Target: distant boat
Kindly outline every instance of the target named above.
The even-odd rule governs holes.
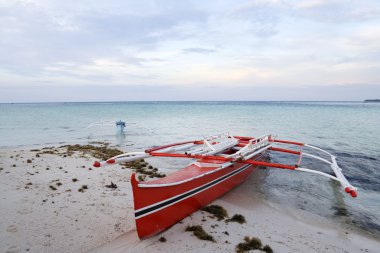
[[[366,102],[371,103],[380,103],[380,99],[368,99],[363,101],[365,102],[368,103]]]

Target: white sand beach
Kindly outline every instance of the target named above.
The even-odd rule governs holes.
[[[0,150],[0,189],[1,193],[0,252],[12,253],[17,252],[169,252],[235,252],[236,245],[242,242],[245,236],[258,237],[264,245],[268,245],[276,252],[377,252],[380,247],[380,240],[362,235],[348,227],[332,223],[328,220],[315,215],[299,215],[302,211],[283,210],[280,206],[269,203],[255,196],[246,194],[253,176],[244,183],[213,203],[224,207],[230,216],[237,214],[243,215],[247,222],[243,224],[219,221],[206,212],[199,211],[162,233],[146,240],[139,240],[134,227],[133,203],[130,182],[131,170],[116,166],[101,168],[93,168],[92,164],[95,158],[75,152],[72,156],[64,156],[63,148],[57,150],[61,155],[45,153],[28,149],[20,150]],[[200,240],[184,229],[189,225],[202,225],[205,231],[214,237],[216,242]],[[117,189],[106,188],[112,182],[117,185]],[[161,236],[165,238],[165,242],[160,241]]]

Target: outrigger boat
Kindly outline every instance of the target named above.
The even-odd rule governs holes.
[[[165,177],[149,181],[138,181],[134,172],[131,176],[131,182],[133,191],[136,227],[138,235],[141,239],[154,235],[168,228],[197,210],[224,194],[243,181],[259,166],[299,171],[317,174],[338,181],[347,193],[353,197],[357,197],[357,189],[348,182],[337,163],[335,156],[324,150],[314,146],[298,142],[277,139],[272,135],[267,135],[257,138],[251,137],[231,136],[227,133],[206,137],[200,140],[176,143],[149,149],[142,152],[131,152],[113,157],[103,162],[94,162],[95,167],[114,164],[120,164],[150,157],[171,157],[195,159],[188,166]],[[301,167],[302,157],[310,157],[331,165],[333,175],[320,171]],[[296,159],[294,164],[285,164],[265,162],[267,152],[279,152],[294,155]],[[304,152],[305,148],[323,153],[328,156],[329,160],[313,154]],[[279,147],[282,145],[291,146],[296,148],[287,149]]]

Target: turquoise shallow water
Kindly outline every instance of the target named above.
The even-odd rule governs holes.
[[[327,179],[302,173],[276,170],[260,170],[252,176],[257,178],[257,184],[252,187],[252,193],[259,194],[270,201],[286,206],[294,207],[344,223],[348,223],[371,234],[380,235],[380,103],[328,102],[133,102],[117,103],[57,103],[35,104],[0,104],[0,148],[6,148],[55,145],[59,143],[86,143],[90,141],[107,141],[118,145],[126,151],[137,150],[146,147],[199,138],[203,136],[228,131],[235,135],[257,136],[268,133],[274,133],[283,139],[297,140],[315,145],[326,149],[338,156],[338,162],[351,182],[359,188],[359,198],[353,199],[342,193],[336,184]],[[117,135],[113,122],[121,119],[127,122],[126,135]],[[290,162],[287,158],[279,155],[271,155],[270,160]],[[89,128],[90,124],[99,121],[106,121],[112,123]],[[304,160],[309,167],[320,167],[317,162]]]

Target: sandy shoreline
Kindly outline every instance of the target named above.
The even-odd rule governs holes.
[[[54,154],[41,154],[37,157],[37,151],[2,149],[0,153],[0,179],[1,203],[0,214],[2,218],[0,224],[0,252],[159,252],[163,251],[170,252],[234,252],[237,244],[243,241],[244,236],[254,236],[262,240],[263,244],[267,244],[276,252],[376,252],[380,247],[380,240],[373,239],[319,217],[306,220],[288,211],[283,211],[280,207],[266,202],[256,197],[245,194],[250,182],[244,183],[213,203],[224,207],[230,215],[241,214],[245,216],[247,223],[241,224],[230,222],[218,221],[205,212],[200,210],[160,235],[142,241],[138,239],[134,227],[132,194],[129,182],[131,171],[118,166],[96,169],[91,166],[94,158],[89,155],[84,156],[77,152],[70,156],[65,157]],[[202,225],[204,229],[215,238],[216,242],[202,241],[185,231],[187,225]],[[111,181],[117,185],[117,189],[105,188]],[[167,242],[160,242],[159,237],[165,237]]]

